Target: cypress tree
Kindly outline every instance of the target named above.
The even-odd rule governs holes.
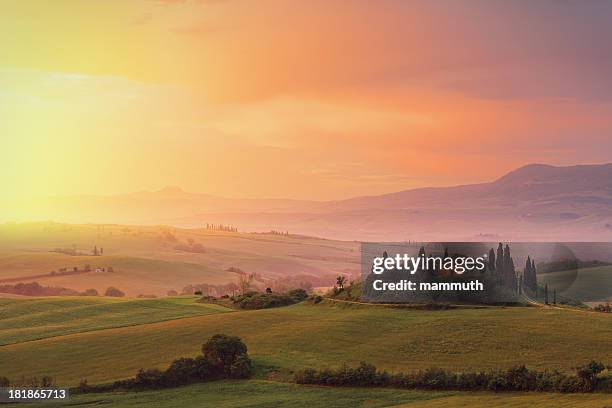
[[[534,289],[537,290],[537,273],[534,259],[532,259],[531,274],[532,272],[532,283]]]
[[[496,259],[495,269],[498,276],[498,281],[501,282],[502,276],[503,278],[504,266],[504,252],[503,248],[502,243],[499,243],[497,250]]]
[[[496,261],[495,252],[493,248],[491,248],[489,252],[488,259],[488,268],[491,272],[495,271],[495,265]]]
[[[516,278],[513,260],[512,259],[509,245],[507,244],[503,253],[503,270],[502,279],[504,285],[509,288],[516,290]]]

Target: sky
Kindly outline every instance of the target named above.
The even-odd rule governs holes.
[[[492,180],[515,168],[532,162],[560,165],[612,162],[612,52],[612,1],[492,1],[230,0],[3,0],[0,17],[0,186],[4,198],[83,194],[112,194],[179,186],[188,191],[232,197],[289,198],[323,200],[384,193],[425,186],[444,186]]]

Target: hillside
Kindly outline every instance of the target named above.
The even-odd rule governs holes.
[[[389,194],[334,201],[317,201],[250,199],[231,199],[186,192],[174,186],[154,192],[142,192],[113,196],[84,196],[41,198],[33,202],[0,202],[5,220],[24,220],[23,211],[37,214],[38,219],[80,223],[168,224],[183,227],[198,227],[208,223],[236,225],[241,231],[289,230],[294,233],[348,240],[465,240],[476,241],[485,239],[559,241],[609,241],[612,237],[612,164],[559,167],[537,164],[522,167],[488,183],[448,187],[412,189]]]
[[[282,408],[298,407],[327,408],[332,404],[336,408],[351,408],[358,407],[379,408],[391,406],[406,408],[448,408],[455,407],[488,408],[495,405],[513,408],[521,408],[527,406],[537,408],[549,408],[553,402],[556,408],[599,408],[612,403],[612,397],[599,394],[547,394],[543,393],[517,394],[504,393],[500,394],[459,392],[432,392],[389,389],[340,388],[307,386],[259,380],[227,381],[199,384],[159,391],[148,391],[135,393],[121,392],[71,396],[71,402],[66,405],[47,403],[51,407],[72,406],[76,403],[84,405],[94,405],[110,404],[114,407],[128,408],[145,406],[152,408],[172,407],[197,408],[203,407],[218,408],[235,408],[247,406],[251,408],[267,408],[271,406]],[[37,406],[21,403],[19,407],[32,408]]]
[[[53,337],[60,335],[136,325],[210,314],[215,313],[231,312],[232,310],[221,306],[204,304],[195,302],[199,297],[188,296],[159,299],[123,299],[104,297],[64,297],[17,299],[0,299],[0,345],[4,345]]]
[[[85,377],[92,383],[108,382],[133,375],[141,368],[163,368],[176,358],[197,355],[204,340],[216,332],[240,336],[248,346],[260,378],[286,376],[288,371],[308,367],[338,366],[343,363],[357,364],[365,358],[380,368],[395,371],[409,371],[432,366],[435,357],[435,366],[459,371],[509,367],[519,364],[526,364],[533,368],[557,369],[567,371],[590,360],[612,361],[612,351],[605,340],[612,336],[612,321],[608,314],[529,307],[443,310],[435,311],[392,309],[374,306],[350,307],[325,303],[317,305],[300,304],[283,308],[215,314],[134,326],[63,335],[58,332],[55,337],[0,346],[3,375],[12,378],[45,374],[53,376],[59,383],[75,385]]]
[[[45,286],[63,287],[81,292],[93,287],[101,294],[110,286],[118,287],[129,296],[148,295],[165,295],[170,289],[181,293],[186,286],[202,284],[220,286],[237,283],[239,272],[257,274],[256,284],[264,289],[269,286],[281,289],[282,284],[294,287],[302,285],[329,286],[338,274],[357,274],[359,270],[358,243],[271,234],[252,234],[164,227],[144,227],[113,225],[75,225],[48,223],[0,224],[0,285],[35,281]],[[94,247],[103,249],[103,256],[90,255]]]

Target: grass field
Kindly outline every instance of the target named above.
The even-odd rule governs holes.
[[[608,300],[612,301],[612,266],[600,266],[602,267],[584,268],[574,271],[566,271],[554,272],[538,275],[538,280],[541,286],[547,282],[550,290],[557,288],[561,288],[564,290],[558,290],[558,294],[568,298],[575,299],[585,302],[604,302]]]
[[[419,310],[327,301],[315,305],[307,303],[275,309],[244,311],[196,302],[195,296],[166,297],[153,299],[90,297],[0,298],[0,375],[15,380],[51,375],[60,386],[74,386],[86,378],[90,384],[105,383],[133,376],[141,368],[165,368],[175,358],[199,355],[202,343],[217,332],[240,336],[248,346],[256,371],[252,381],[224,381],[149,392],[75,395],[71,406],[166,407],[355,407],[484,407],[598,407],[612,406],[608,395],[511,394],[415,391],[387,389],[307,387],[288,383],[293,370],[309,367],[320,368],[367,361],[389,371],[411,371],[435,366],[458,371],[496,369],[523,364],[535,369],[557,369],[568,372],[592,359],[612,364],[612,317],[607,314],[551,307],[496,307],[437,310]],[[233,267],[260,274],[270,281],[293,276],[330,277],[359,270],[357,244],[312,238],[172,229],[178,243],[193,240],[204,245],[205,253],[180,252],[162,236],[165,227],[81,226],[43,223],[18,225],[0,225],[0,279],[48,273],[59,268],[88,264],[115,267],[113,272],[44,277],[36,280],[44,285],[103,291],[107,286],[116,286],[130,294],[162,294],[189,284],[235,282],[236,274],[225,269]],[[576,296],[591,293],[593,287],[605,288],[607,272],[592,268],[573,285]],[[94,246],[105,247],[105,256],[74,256],[49,252],[53,248],[76,247],[83,251]]]
[[[130,299],[103,297],[61,297],[14,299],[0,299],[0,345],[15,343],[74,333],[117,327],[136,325],[194,316],[232,311],[221,306],[196,303],[198,297],[186,296],[156,299]]]
[[[164,295],[170,290],[181,291],[186,285],[204,283],[218,285],[237,281],[237,275],[227,269],[238,268],[248,273],[256,273],[273,286],[274,281],[288,276],[311,283],[315,286],[330,285],[339,273],[359,273],[358,243],[345,242],[297,236],[284,236],[268,234],[256,234],[161,227],[106,225],[74,225],[50,223],[26,223],[22,224],[0,224],[0,281],[9,278],[14,285],[21,278],[26,282],[36,281],[45,286],[59,286],[81,291],[93,287],[101,293],[109,286],[115,286],[132,296],[153,294]],[[88,263],[92,268],[113,266],[114,272],[85,273],[66,275],[56,274],[51,277],[50,272],[65,268],[72,270],[75,266],[82,270]],[[190,241],[202,245],[204,253],[177,251],[176,246]],[[76,256],[52,252],[56,248],[74,248],[84,255]],[[88,256],[94,247],[104,248],[104,256]]]
[[[387,389],[313,387],[258,380],[248,381],[226,381],[207,383],[158,391],[142,392],[75,395],[68,404],[45,403],[45,406],[55,407],[62,406],[103,406],[128,408],[136,407],[162,408],[179,406],[186,408],[207,407],[236,408],[240,407],[259,408],[277,407],[346,408],[360,407],[369,408],[385,407],[434,408],[465,407],[476,408],[488,408],[492,406],[502,406],[512,408],[532,407],[537,408],[551,407],[560,408],[602,408],[612,404],[612,396],[599,394],[574,394],[570,395],[535,393],[518,394],[514,393],[495,394],[491,393],[433,392]],[[36,405],[18,404],[24,408],[31,408]]]
[[[300,304],[284,308],[216,314],[135,326],[72,334],[0,347],[1,374],[10,377],[51,375],[61,384],[74,385],[86,377],[90,383],[108,382],[134,375],[139,368],[164,368],[176,357],[198,355],[202,342],[215,333],[233,334],[243,338],[257,366],[259,379],[271,375],[283,377],[292,369],[332,366],[343,363],[356,364],[363,359],[391,371],[407,371],[435,366],[461,371],[505,367],[521,364],[534,368],[558,369],[567,371],[592,359],[611,362],[612,356],[609,340],[612,336],[612,319],[607,314],[526,307],[429,311],[390,309],[378,307],[354,307]]]

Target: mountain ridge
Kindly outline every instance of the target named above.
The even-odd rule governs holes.
[[[60,197],[41,200],[27,207],[30,212],[38,206],[39,219],[78,223],[166,224],[184,227],[200,227],[208,223],[232,225],[244,231],[288,230],[295,233],[348,240],[448,239],[467,240],[493,235],[517,239],[560,240],[612,240],[612,163],[596,165],[554,166],[543,164],[532,164],[520,167],[490,182],[446,187],[425,187],[384,194],[329,201],[314,201],[283,199],[239,199],[187,192],[177,186],[169,186],[156,191],[145,191],[113,196],[82,196]]]

